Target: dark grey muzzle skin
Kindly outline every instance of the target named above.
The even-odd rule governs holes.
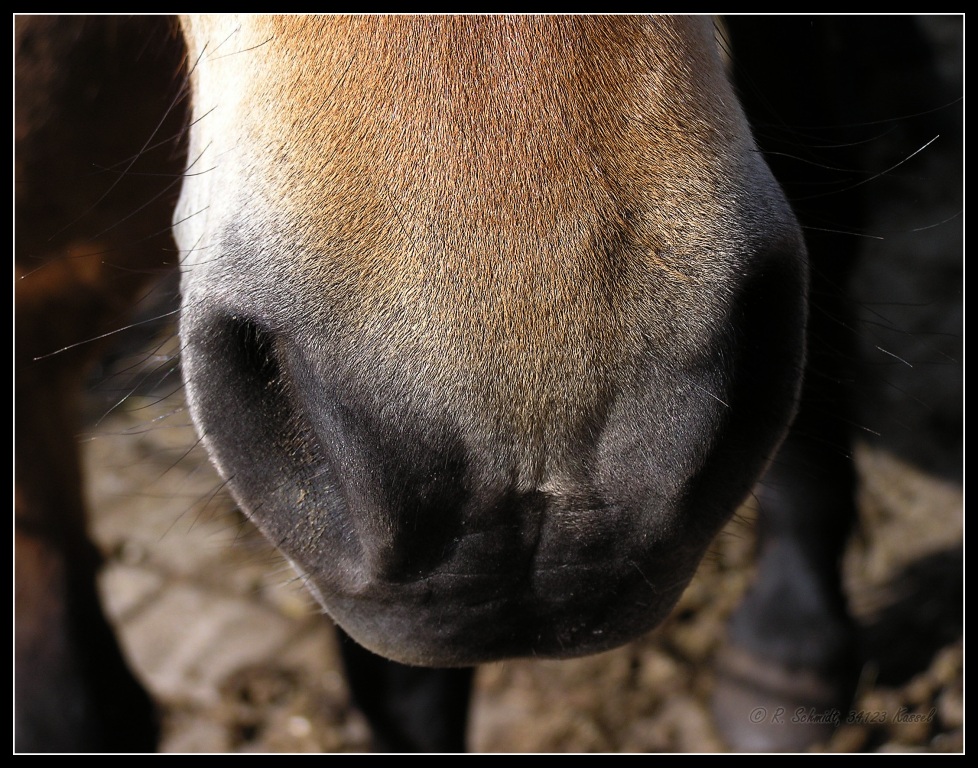
[[[478,124],[482,153],[463,163],[471,137],[419,157],[410,127],[441,120],[437,137],[452,136],[482,118],[406,97],[400,105],[404,177],[383,167],[391,154],[389,133],[369,134],[345,155],[322,151],[322,167],[273,148],[249,150],[236,136],[216,158],[212,177],[188,178],[177,219],[198,228],[176,230],[183,255],[182,361],[191,411],[204,443],[241,507],[294,564],[326,611],[358,642],[393,661],[450,667],[519,656],[568,657],[604,651],[638,637],[661,622],[676,602],[713,537],[743,499],[774,454],[794,414],[804,360],[806,277],[804,246],[791,210],[752,142],[726,81],[681,67],[669,77],[688,77],[702,95],[673,107],[643,85],[655,123],[623,123],[601,140],[571,153],[561,132],[542,129],[579,122],[601,136],[617,105],[614,93],[583,122],[577,112],[553,119],[568,104],[591,110],[593,93],[518,100],[526,135],[512,140],[519,127]],[[331,147],[367,119],[339,98],[328,122],[323,109],[292,123],[317,126],[307,139]],[[622,65],[604,46],[593,53],[601,73]],[[551,160],[553,166],[511,163],[520,153]],[[608,142],[626,128],[631,134],[608,156]],[[286,179],[292,185],[273,207],[266,203]],[[479,174],[486,169],[509,172],[506,183]],[[694,31],[702,45],[712,44],[709,26]],[[221,174],[250,186],[218,187]],[[192,224],[207,204],[208,225]],[[208,144],[192,135],[191,155]],[[202,131],[218,112],[194,123]],[[481,95],[504,101],[511,91]],[[207,112],[206,92],[194,109]]]
[[[425,389],[426,381],[388,368],[386,359],[314,318],[293,314],[307,286],[268,282],[254,274],[262,259],[239,256],[255,245],[237,245],[221,271],[238,286],[256,281],[253,292],[215,290],[185,306],[182,333],[188,390],[200,432],[241,506],[295,565],[328,613],[355,638],[374,651],[402,662],[439,666],[468,664],[515,656],[567,657],[606,650],[633,639],[661,622],[683,591],[712,537],[746,495],[776,449],[793,414],[803,360],[805,281],[797,238],[766,254],[728,290],[733,298],[723,314],[709,320],[704,337],[685,341],[696,353],[684,358],[651,349],[603,391],[588,413],[551,413],[574,423],[540,431],[565,436],[566,444],[550,447],[558,475],[531,488],[519,476],[520,434],[503,422],[510,413],[465,413],[457,403]],[[424,370],[431,361],[407,360],[402,367]],[[452,358],[436,363],[450,371]]]

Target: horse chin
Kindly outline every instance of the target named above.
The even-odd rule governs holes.
[[[343,630],[364,647],[383,657],[408,665],[444,668],[473,665],[517,658],[562,659],[581,657],[614,649],[638,638],[657,626],[665,618],[683,590],[679,589],[672,594],[659,596],[655,605],[647,601],[625,605],[613,597],[601,605],[583,605],[575,599],[572,606],[555,606],[553,600],[542,600],[536,604],[525,598],[500,599],[478,606],[450,603],[421,607],[384,602],[378,605],[358,599],[329,599],[327,611]]]

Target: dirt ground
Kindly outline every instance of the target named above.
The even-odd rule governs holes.
[[[302,591],[288,567],[234,509],[196,442],[181,401],[179,383],[171,379],[147,396],[132,396],[93,427],[84,441],[96,535],[109,560],[103,581],[107,602],[135,666],[161,704],[164,718],[164,752],[347,752],[368,750],[367,726],[350,704],[337,660],[331,626]],[[963,499],[961,486],[926,474],[880,450],[861,445],[856,457],[862,478],[859,525],[845,561],[848,593],[860,626],[862,675],[857,698],[832,737],[815,749],[837,752],[896,751],[954,752],[963,750],[963,696],[962,585]],[[645,638],[613,652],[573,661],[514,661],[480,668],[469,735],[470,749],[480,752],[715,752],[727,749],[712,723],[709,702],[714,682],[713,665],[727,617],[751,578],[753,537],[750,508],[743,509],[720,536],[667,624]],[[93,404],[93,415],[104,412],[110,399]]]

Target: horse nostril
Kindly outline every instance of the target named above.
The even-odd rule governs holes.
[[[277,339],[273,332],[249,319],[232,317],[227,325],[226,350],[230,363],[236,368],[243,381],[248,382],[258,392],[280,392],[283,385],[281,362],[276,347]]]
[[[289,374],[285,341],[277,332],[245,315],[226,311],[218,311],[185,318],[181,332],[184,338],[183,363],[191,410],[207,445],[222,472],[234,488],[255,485],[253,492],[268,482],[269,473],[281,472],[289,465],[294,473],[311,464],[315,450]]]

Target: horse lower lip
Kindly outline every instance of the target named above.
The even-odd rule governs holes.
[[[429,666],[458,666],[525,656],[567,658],[608,650],[638,637],[659,623],[679,598],[686,582],[671,569],[669,586],[654,587],[647,577],[656,575],[648,565],[643,573],[626,562],[618,573],[596,564],[546,568],[530,576],[528,581],[507,580],[498,574],[445,572],[407,583],[375,583],[351,594],[340,591],[329,580],[306,573],[303,579],[332,618],[360,644],[386,657],[410,664]]]
[[[384,606],[383,618],[368,614],[370,607],[359,600],[347,613],[343,604],[329,612],[345,631],[366,647],[386,657],[405,663],[426,666],[448,666],[469,665],[520,657],[565,658],[587,655],[617,647],[641,633],[622,635],[618,628],[575,611],[573,617],[556,618],[514,610],[508,601],[492,602],[473,607],[453,608],[450,613],[413,610],[409,618]],[[648,612],[646,620],[658,615]]]

